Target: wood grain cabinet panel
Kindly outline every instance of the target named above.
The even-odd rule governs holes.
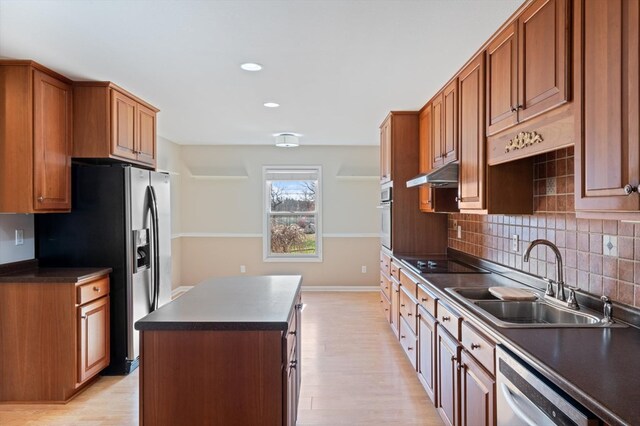
[[[454,339],[442,328],[438,327],[437,334],[437,381],[438,385],[437,390],[437,402],[436,406],[444,423],[449,426],[459,425],[459,392],[460,382],[458,366],[461,347],[458,342]]]
[[[418,376],[430,399],[436,404],[436,370],[437,366],[436,338],[436,323],[435,318],[430,315],[421,305],[418,309],[419,314],[418,333],[419,354],[418,363]]]
[[[487,94],[487,136],[495,134],[566,103],[570,97],[569,73],[570,69],[569,54],[569,35],[571,24],[567,0],[535,0],[528,5],[513,23],[508,26],[487,45],[487,70],[486,74]]]
[[[496,385],[495,378],[487,373],[475,360],[464,351],[462,351],[460,364],[460,426],[492,426],[496,424],[495,401],[495,391]]]
[[[89,303],[80,304],[78,294],[82,285],[100,285],[106,281],[108,291],[108,276],[104,275],[83,283],[69,282],[30,282],[0,283],[0,361],[0,402],[66,402],[90,382],[110,362],[110,339],[109,335],[110,313],[110,300],[107,293]]]
[[[382,184],[392,180],[391,171],[392,158],[391,135],[392,117],[388,116],[382,124],[380,128],[380,180]]]
[[[31,61],[0,60],[0,106],[0,148],[0,212],[19,213],[40,213],[68,211],[71,207],[71,183],[72,107],[72,87],[69,80]]]
[[[432,106],[432,123],[433,128],[431,146],[432,168],[438,168],[444,164],[444,154],[443,150],[444,132],[443,126],[444,116],[444,112],[443,93],[441,92],[434,97],[431,102]]]
[[[110,346],[109,331],[110,311],[109,296],[98,298],[93,302],[78,308],[78,349],[79,353],[78,362],[78,383],[82,383],[95,375],[110,364]]]
[[[431,103],[427,103],[420,112],[419,117],[419,173],[426,173],[430,171],[432,163],[431,158],[432,133],[433,129],[432,107]],[[432,190],[429,186],[423,185],[419,187],[419,207],[422,212],[433,212],[432,197]]]
[[[443,89],[443,133],[442,145],[443,165],[458,160],[458,80],[455,79]]]
[[[576,127],[577,140],[575,150],[576,174],[575,211],[624,212],[638,212],[640,205],[638,194],[627,195],[624,188],[627,184],[637,188],[640,182],[639,77],[638,51],[639,47],[639,7],[637,1],[616,0],[600,1],[583,0],[575,2],[576,29],[575,33],[576,69],[576,94],[582,109],[577,116]]]
[[[74,141],[73,146],[73,156],[78,158],[111,159],[127,162],[146,167],[155,168],[156,160],[156,117],[159,110],[114,84],[109,82],[75,82],[74,87],[74,102],[76,113],[73,128]]]

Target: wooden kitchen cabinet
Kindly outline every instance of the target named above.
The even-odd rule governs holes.
[[[391,328],[395,335],[396,339],[399,339],[399,322],[400,318],[399,314],[400,296],[400,287],[399,283],[392,278],[391,281],[392,288],[390,306],[391,306],[390,317],[390,324]]]
[[[457,79],[454,79],[437,95],[431,100],[432,106],[433,135],[431,144],[432,168],[435,169],[451,162],[458,160],[458,123],[457,121],[458,113],[457,109],[458,99]]]
[[[391,170],[392,159],[391,138],[391,123],[392,119],[389,115],[380,127],[380,179],[381,183],[386,183],[392,181]]]
[[[71,207],[71,184],[72,106],[72,88],[70,80],[32,61],[0,60],[0,103],[5,107],[0,110],[0,149],[3,153],[0,157],[0,212],[15,213],[40,213],[69,211]]]
[[[435,318],[420,306],[418,309],[419,316],[418,331],[419,356],[418,361],[418,377],[430,399],[436,404],[436,370],[437,366],[436,337],[436,330],[437,324]]]
[[[109,82],[75,82],[74,87],[74,103],[76,111],[73,127],[74,142],[73,147],[73,157],[81,158],[110,159],[128,162],[146,167],[155,168],[156,160],[156,115],[159,110],[116,85]]]
[[[575,1],[575,35],[576,67],[575,75],[577,104],[582,108],[576,115],[575,176],[575,208],[579,217],[584,212],[613,219],[637,219],[640,208],[640,199],[635,191],[640,182],[640,132],[639,127],[640,103],[638,50],[639,46],[639,6],[637,1],[614,0],[604,1]],[[630,191],[628,196],[625,190],[627,184]]]
[[[488,374],[464,349],[461,354],[460,367],[460,426],[494,426],[496,421],[495,404],[495,396],[496,382],[494,377]]]
[[[0,357],[3,361],[0,365],[0,402],[66,402],[110,363],[110,345],[109,330],[110,318],[109,277],[102,271],[84,278],[60,282],[34,281],[0,282]],[[17,368],[25,365],[29,368]],[[88,273],[85,268],[81,273]]]
[[[567,102],[569,98],[569,50],[570,15],[567,0],[535,0],[527,7],[512,24],[505,28],[487,47],[487,135],[492,135],[554,108]]]
[[[446,425],[450,426],[459,425],[459,393],[460,381],[458,368],[461,346],[444,328],[438,327],[436,335],[437,359],[437,398],[436,407],[442,419]]]

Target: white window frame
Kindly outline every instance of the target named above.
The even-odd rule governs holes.
[[[318,165],[308,166],[287,165],[289,166],[263,166],[263,173],[262,177],[263,189],[263,208],[262,212],[263,220],[263,262],[322,262],[322,189],[323,185],[322,178],[322,167]],[[289,170],[309,170],[317,173],[318,178],[318,182],[316,198],[316,254],[272,254],[270,240],[270,223],[271,209],[270,190],[267,178],[267,173],[274,171],[286,171]]]

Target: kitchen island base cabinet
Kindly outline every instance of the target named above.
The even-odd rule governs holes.
[[[283,399],[288,396],[277,390],[283,389],[283,379],[289,382],[289,367],[283,369],[282,346],[282,333],[278,331],[142,331],[141,394],[141,425],[209,424],[214,425],[281,425],[283,421]]]

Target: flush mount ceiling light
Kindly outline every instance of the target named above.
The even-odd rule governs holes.
[[[280,106],[280,104],[273,102],[267,102],[263,104],[265,107],[272,108],[276,108]]]
[[[249,63],[244,63],[240,66],[243,70],[250,71],[259,71],[262,69],[262,65],[255,63],[247,62]]]
[[[283,147],[287,148],[292,147],[299,147],[299,138],[297,134],[289,133],[282,133],[275,135],[276,147]]]

